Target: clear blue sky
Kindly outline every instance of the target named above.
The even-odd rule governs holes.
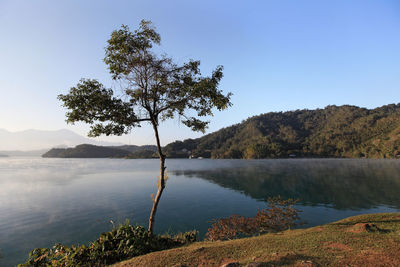
[[[398,103],[400,98],[400,1],[370,0],[300,1],[287,0],[233,1],[86,1],[76,0],[60,1],[0,0],[0,128],[16,131],[30,128],[48,130],[67,128],[84,135],[89,128],[84,125],[69,126],[65,122],[65,111],[56,98],[58,94],[65,93],[82,78],[97,78],[107,86],[114,86],[103,62],[104,48],[111,32],[126,23],[134,30],[142,18],[153,21],[162,37],[161,50],[181,62],[191,59],[201,59],[203,74],[209,74],[216,65],[223,65],[225,69],[221,90],[233,92],[233,107],[217,114],[211,120],[209,132],[240,122],[250,116],[273,111],[322,108],[331,104],[339,105],[348,104],[371,108],[391,103]],[[177,139],[202,136],[191,132],[175,120],[165,124],[161,129],[164,144]],[[117,138],[102,138],[102,140],[119,141],[134,144],[152,144],[154,139],[150,127],[145,127],[128,136]]]

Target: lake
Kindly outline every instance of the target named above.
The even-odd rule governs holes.
[[[213,218],[227,217],[232,214],[254,216],[258,208],[266,207],[266,198],[280,194],[283,198],[297,198],[301,199],[297,207],[302,210],[301,219],[306,222],[305,227],[331,222],[350,216],[365,213],[390,212],[398,211],[400,207],[400,160],[344,159],[295,159],[253,160],[167,159],[167,168],[169,178],[161,200],[156,218],[155,230],[159,233],[183,231],[198,229],[202,238]],[[112,228],[112,223],[119,224],[128,219],[133,223],[146,225],[152,203],[150,195],[156,191],[159,161],[155,159],[63,159],[15,158],[0,158],[0,252],[3,257],[0,261],[0,266],[10,266],[24,262],[30,250],[37,247],[49,247],[58,242],[65,244],[85,244],[97,238],[101,232],[108,231]]]

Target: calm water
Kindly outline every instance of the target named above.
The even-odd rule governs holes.
[[[203,236],[211,219],[228,216],[232,214],[255,215],[257,208],[265,207],[265,200],[271,196],[281,195],[286,198],[300,198],[301,218],[306,221],[308,226],[330,222],[349,216],[364,213],[387,212],[398,211],[400,207],[400,161],[394,160],[305,159],[281,160],[167,160],[169,179],[160,204],[156,219],[156,232],[172,232],[198,229]],[[0,253],[4,256],[0,261],[0,266],[11,266],[24,261],[29,251],[36,247],[48,247],[57,242],[67,244],[86,244],[97,237],[101,232],[111,230],[110,219],[117,224],[128,218],[132,223],[146,224],[151,207],[150,194],[155,192],[159,165],[159,160],[83,159],[0,158]]]

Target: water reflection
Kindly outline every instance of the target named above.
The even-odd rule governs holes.
[[[169,177],[157,215],[156,229],[158,233],[185,231],[197,229],[202,237],[208,229],[210,220],[235,214],[254,216],[257,209],[265,207],[264,199],[279,194],[286,198],[300,198],[302,202],[300,207],[302,220],[307,221],[307,226],[322,224],[363,213],[388,212],[396,211],[388,207],[400,207],[400,161],[391,160],[206,160],[170,159],[167,162]],[[150,194],[155,192],[159,165],[159,160],[82,159],[1,158],[0,163],[0,247],[3,257],[0,261],[0,266],[13,266],[24,261],[30,250],[36,247],[48,247],[57,242],[68,244],[86,244],[98,237],[101,232],[111,230],[110,219],[117,223],[129,219],[134,223],[146,225],[151,208]]]
[[[325,205],[338,209],[369,209],[382,205],[400,208],[400,162],[396,160],[369,160],[317,159],[299,160],[272,160],[243,162],[239,161],[228,168],[214,168],[199,170],[176,171],[175,174],[187,177],[197,177],[240,192],[258,200],[265,200],[269,197],[279,195],[285,198],[300,198],[302,205]]]

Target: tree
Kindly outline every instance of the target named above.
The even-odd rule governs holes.
[[[149,218],[149,234],[152,235],[157,207],[166,184],[166,175],[165,156],[162,150],[158,129],[161,122],[178,116],[183,124],[195,131],[200,131],[204,132],[209,122],[204,120],[204,117],[213,115],[213,108],[223,110],[231,105],[230,99],[231,93],[224,95],[218,86],[223,76],[223,67],[219,66],[213,71],[211,77],[203,77],[199,69],[200,61],[191,60],[181,65],[174,63],[172,59],[164,55],[160,56],[152,51],[153,45],[160,45],[161,38],[150,21],[142,20],[138,29],[133,32],[124,24],[119,30],[113,31],[107,45],[104,60],[113,79],[121,82],[123,89],[122,95],[118,96],[110,89],[105,88],[101,83],[93,79],[83,79],[65,95],[57,96],[68,110],[66,114],[68,124],[81,121],[92,125],[88,135],[94,137],[102,135],[120,135],[129,133],[134,127],[138,127],[147,122],[151,124],[154,131],[158,153],[160,160],[160,174],[157,193],[153,200],[153,206]]]

